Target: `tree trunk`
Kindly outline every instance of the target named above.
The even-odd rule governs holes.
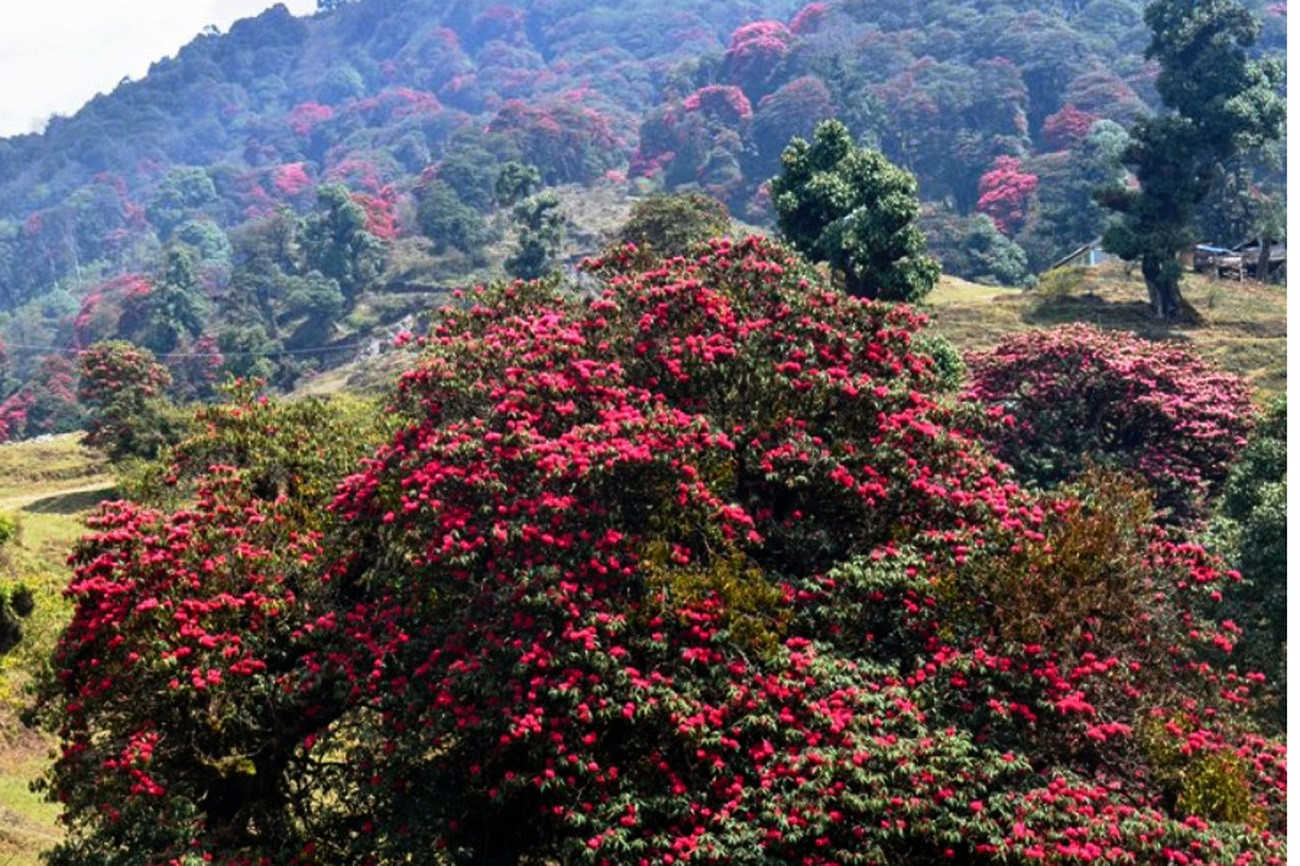
[[[1180,317],[1182,309],[1182,299],[1180,287],[1181,270],[1176,255],[1158,254],[1147,254],[1142,257],[1142,271],[1154,313],[1158,319],[1176,320]]]
[[[1256,275],[1256,279],[1261,282],[1270,282],[1270,267],[1271,249],[1272,243],[1270,238],[1263,236],[1261,242],[1259,256],[1257,263]]]

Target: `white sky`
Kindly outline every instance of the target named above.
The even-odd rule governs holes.
[[[0,0],[0,136],[39,130],[50,113],[71,114],[99,92],[109,92],[125,77],[142,78],[152,62],[174,54],[210,24],[226,32],[234,21],[257,14],[275,4],[275,0]],[[316,0],[279,0],[295,15],[309,14],[316,9]]]

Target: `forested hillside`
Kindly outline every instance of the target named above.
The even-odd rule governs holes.
[[[767,185],[785,145],[830,115],[918,178],[930,248],[953,274],[992,283],[1018,284],[1101,232],[1106,218],[1091,196],[1097,186],[1122,180],[1126,124],[1159,108],[1139,0],[1079,2],[764,2],[457,2],[362,0],[328,3],[312,18],[296,19],[281,7],[193,41],[175,56],[37,134],[0,140],[0,339],[7,347],[0,416],[11,437],[58,431],[77,425],[67,354],[101,340],[123,337],[168,358],[178,393],[202,396],[225,373],[269,375],[282,386],[376,344],[377,327],[425,308],[430,294],[504,274],[530,276],[598,249],[610,215],[579,225],[542,188],[607,189],[615,202],[661,188],[695,187],[727,203],[734,217],[762,226],[773,220]],[[1225,166],[1201,211],[1203,237],[1234,243],[1279,218],[1284,185],[1283,144]],[[1279,56],[1284,49],[1285,6],[1254,3],[1262,28],[1254,52]],[[503,173],[514,178],[513,191],[497,187]]]

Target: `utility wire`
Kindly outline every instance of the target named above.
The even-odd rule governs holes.
[[[365,344],[347,344],[347,345],[292,349],[271,350],[259,352],[234,351],[228,352],[185,352],[155,353],[155,357],[160,359],[207,358],[249,357],[274,357],[328,352],[357,350],[365,348]],[[69,347],[44,346],[16,343],[0,343],[0,350],[6,353],[16,350],[48,354],[60,354],[77,355],[88,350]]]

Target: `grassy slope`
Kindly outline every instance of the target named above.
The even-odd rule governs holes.
[[[32,673],[52,647],[67,611],[60,593],[67,579],[66,557],[71,543],[83,532],[83,517],[96,503],[112,494],[114,481],[102,459],[80,446],[78,433],[43,440],[0,446],[0,512],[17,513],[21,527],[20,543],[0,560],[0,582],[20,580],[36,591],[37,609],[25,625],[25,640],[14,652],[0,659],[0,863],[4,866],[36,866],[37,852],[58,838],[57,808],[29,791],[29,782],[41,775],[51,743],[43,736],[23,730],[16,719]]]
[[[36,866],[38,851],[57,837],[56,809],[29,792],[26,784],[41,773],[50,742],[17,726],[16,716],[30,672],[52,645],[65,610],[59,592],[68,574],[63,560],[72,541],[81,533],[83,516],[112,492],[113,479],[101,459],[78,445],[76,435],[0,447],[0,511],[18,511],[23,527],[22,544],[0,572],[0,581],[20,576],[37,589],[40,605],[22,647],[0,661],[0,866]],[[1124,328],[1155,338],[1185,340],[1224,367],[1250,377],[1263,396],[1285,391],[1286,319],[1285,290],[1253,283],[1213,282],[1194,275],[1188,277],[1185,294],[1203,322],[1171,329],[1149,318],[1141,280],[1126,278],[1119,267],[1090,272],[1071,294],[1054,297],[1012,289],[982,286],[946,276],[926,305],[935,327],[963,351],[991,347],[1003,334],[1070,321],[1086,321],[1106,327]],[[404,351],[366,360],[326,373],[303,390],[310,393],[382,388],[412,357]],[[597,214],[582,214],[588,224],[608,222],[613,204],[603,201],[592,205]]]
[[[964,352],[991,348],[1004,334],[1071,322],[1087,322],[1101,327],[1129,330],[1150,339],[1185,341],[1201,355],[1249,379],[1262,398],[1286,393],[1286,288],[1245,281],[1214,280],[1192,273],[1184,279],[1184,296],[1198,321],[1179,322],[1175,327],[1153,319],[1147,309],[1145,289],[1140,278],[1126,276],[1120,265],[1110,265],[1083,273],[1083,282],[1067,295],[1050,296],[1016,289],[992,288],[945,276],[927,304],[934,326]]]

